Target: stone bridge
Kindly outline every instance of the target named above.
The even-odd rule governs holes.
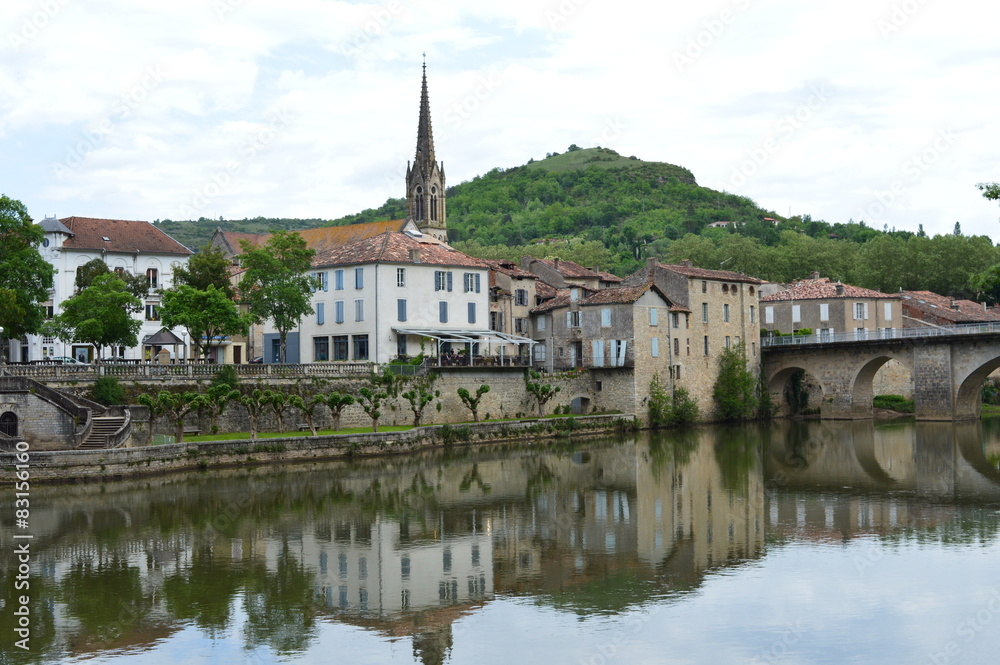
[[[1000,367],[1000,326],[985,326],[903,330],[875,338],[857,338],[850,334],[830,337],[779,338],[763,345],[762,374],[776,404],[784,404],[783,391],[795,372],[804,369],[822,388],[821,417],[832,419],[861,419],[873,417],[873,379],[880,368],[891,359],[910,369],[917,420],[969,420],[979,418],[981,409],[980,390],[988,375]],[[790,339],[793,343],[773,343]]]

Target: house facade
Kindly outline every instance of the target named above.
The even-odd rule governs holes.
[[[536,286],[538,279],[535,275],[522,269],[513,262],[504,260],[482,260],[489,268],[490,295],[489,312],[490,319],[489,324],[490,329],[496,332],[528,337],[532,337],[531,311],[536,305]],[[506,355],[525,354],[528,350],[526,346],[511,344],[506,349]]]
[[[762,327],[767,330],[788,334],[806,329],[821,337],[841,333],[851,333],[860,338],[892,335],[894,331],[904,327],[901,297],[855,286],[831,282],[828,278],[815,277],[792,284],[789,288],[764,297],[761,301],[763,312]]]
[[[422,352],[428,357],[446,353],[484,355],[493,350],[489,326],[489,269],[483,262],[452,249],[434,238],[418,233],[389,233],[361,240],[321,253],[314,258],[312,273],[316,285],[312,305],[315,312],[301,320],[298,330],[288,336],[288,362],[313,362],[344,361],[386,363],[398,358],[413,358]],[[277,332],[265,326],[263,341],[265,362],[276,362]]]
[[[964,299],[951,298],[928,291],[899,291],[904,328],[967,325],[1000,321],[1000,313],[987,307],[985,303],[979,303]]]
[[[146,276],[150,289],[143,301],[143,311],[135,316],[143,322],[139,336],[140,346],[114,349],[113,356],[128,359],[149,359],[150,349],[141,343],[161,329],[159,318],[160,290],[173,286],[173,269],[176,264],[186,265],[192,252],[149,222],[72,217],[61,219],[47,217],[39,224],[46,233],[40,250],[42,257],[55,268],[54,283],[50,299],[43,304],[51,315],[58,314],[62,302],[74,295],[77,269],[94,259],[102,259],[113,271]],[[94,362],[98,350],[88,344],[63,342],[55,338],[38,335],[30,335],[20,342],[10,359],[24,362],[42,360],[53,357],[71,357],[82,362]],[[180,337],[185,334],[181,328],[172,332]]]

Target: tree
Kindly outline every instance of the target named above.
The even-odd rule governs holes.
[[[979,183],[975,186],[982,192],[983,197],[990,200],[1000,200],[1000,183],[995,182],[983,183]]]
[[[475,422],[479,422],[478,411],[479,405],[482,398],[486,393],[490,392],[490,386],[486,384],[482,384],[476,391],[475,396],[471,395],[467,389],[463,388],[457,389],[457,393],[463,403],[471,412]]]
[[[426,376],[416,378],[411,385],[410,390],[403,392],[401,396],[406,399],[414,416],[413,427],[420,427],[421,421],[424,410],[434,399],[440,397],[440,391],[433,390],[433,385],[440,374],[432,372]]]
[[[977,299],[981,298],[990,303],[995,303],[1000,302],[1000,264],[996,264],[985,270],[970,277],[970,287],[976,294]]]
[[[283,363],[286,358],[286,340],[288,332],[297,326],[303,316],[314,313],[310,303],[313,283],[307,273],[310,267],[315,251],[307,247],[304,239],[298,233],[279,231],[272,234],[265,246],[256,247],[245,241],[241,241],[242,251],[241,264],[247,269],[239,287],[242,302],[248,305],[252,319],[258,323],[271,319],[278,333],[280,342],[279,361]]]
[[[239,400],[240,396],[240,392],[233,386],[226,383],[219,383],[209,387],[205,394],[205,399],[200,407],[204,410],[207,411],[210,419],[210,427],[212,434],[217,433],[218,429],[218,418],[223,413],[230,402]]]
[[[173,285],[186,285],[201,291],[207,290],[209,286],[213,286],[218,290],[223,292],[228,299],[232,300],[236,299],[236,291],[229,277],[232,263],[220,249],[206,245],[190,258],[187,264],[177,263],[173,264]]]
[[[201,407],[205,400],[205,396],[196,392],[172,392],[164,390],[155,395],[149,394],[143,394],[139,396],[137,401],[141,405],[147,406],[150,410],[151,420],[155,415],[166,414],[174,421],[176,442],[182,442],[184,431],[184,417],[190,412]]]
[[[268,405],[269,401],[268,391],[257,388],[243,392],[239,397],[239,402],[243,405],[247,412],[250,429],[250,439],[258,439],[259,422],[261,414]]]
[[[377,432],[377,426],[381,413],[380,409],[382,401],[387,398],[387,393],[383,390],[379,390],[378,387],[372,387],[364,386],[359,389],[360,403],[364,412],[372,419],[372,424],[373,432]]]
[[[553,398],[561,391],[561,387],[554,387],[550,384],[542,383],[541,380],[542,374],[535,370],[529,368],[525,370],[524,377],[526,389],[530,397],[534,399],[537,405],[539,417],[544,416],[544,405]]]
[[[337,392],[316,396],[322,398],[322,402],[330,409],[332,417],[332,428],[335,432],[341,429],[341,418],[344,408],[355,403],[354,396]]]
[[[137,336],[142,323],[132,317],[131,312],[141,307],[142,302],[128,292],[126,284],[116,275],[111,273],[97,276],[90,286],[62,303],[62,312],[50,322],[49,330],[60,339],[66,342],[78,341],[91,344],[97,348],[99,358],[101,349],[108,345],[136,347],[139,342]]]
[[[281,391],[273,390],[268,390],[265,392],[267,405],[274,411],[277,420],[278,432],[282,434],[285,430],[284,423],[284,414],[287,409],[293,405],[290,402],[289,395]]]
[[[224,291],[218,289],[213,285],[208,285],[205,291],[185,284],[173,287],[163,292],[160,308],[161,319],[164,326],[171,328],[179,326],[187,329],[196,354],[208,358],[213,348],[220,346],[226,336],[246,334],[249,326],[249,316],[242,314],[237,304],[227,297]]]
[[[0,326],[4,331],[1,338],[20,338],[26,334],[38,332],[43,324],[45,312],[40,303],[50,298],[48,291],[53,285],[54,268],[43,259],[38,249],[45,235],[41,227],[33,224],[23,203],[4,196],[0,196],[0,284]]]
[[[112,272],[108,265],[100,258],[96,258],[77,268],[75,279],[76,294],[78,294],[92,285],[95,279],[100,276],[111,274]],[[148,278],[144,275],[133,275],[125,271],[118,271],[114,274],[125,283],[127,291],[141,301],[149,294],[149,285]],[[141,303],[133,311],[137,312],[142,310]]]
[[[315,411],[318,406],[324,403],[324,395],[318,394],[308,398],[298,395],[289,395],[289,405],[299,410],[305,418],[311,434],[314,436],[318,433],[315,424]]]
[[[719,358],[719,371],[713,391],[713,397],[716,403],[718,417],[724,421],[735,421],[748,420],[757,413],[759,402],[757,394],[758,379],[747,367],[747,360],[742,343],[725,349]]]

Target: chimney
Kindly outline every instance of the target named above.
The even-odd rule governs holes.
[[[659,260],[655,257],[648,257],[646,260],[646,267],[651,270],[655,270]]]
[[[688,268],[692,267],[692,261],[689,259],[685,259],[681,261],[680,261],[679,265],[683,267],[688,267]]]
[[[812,271],[810,277],[811,279],[816,280],[820,278],[820,273],[817,271]]]
[[[960,308],[957,300],[952,300],[950,304],[951,309],[955,311],[959,311]]]
[[[837,296],[843,296],[845,293],[845,289],[843,284],[839,282],[836,285],[836,292]]]
[[[420,263],[420,248],[410,248],[409,251],[409,258],[411,263]]]

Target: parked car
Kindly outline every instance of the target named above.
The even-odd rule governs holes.
[[[253,364],[262,364],[264,359],[263,360],[263,356],[257,356],[250,360],[249,362]]]
[[[49,356],[46,360],[50,362],[62,364],[84,364],[79,361],[75,358],[62,356],[57,357],[53,357]]]

